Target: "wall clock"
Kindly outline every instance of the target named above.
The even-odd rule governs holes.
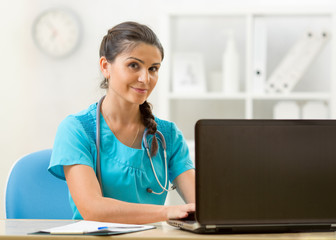
[[[81,25],[77,16],[72,12],[68,10],[55,8],[47,10],[38,15],[33,24],[32,32],[34,41],[39,49],[48,55],[52,57],[59,58],[65,57],[71,54],[78,46],[80,42],[81,34]]]

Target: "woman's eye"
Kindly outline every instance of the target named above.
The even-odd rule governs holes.
[[[133,63],[129,64],[129,67],[135,69],[139,68],[138,67],[138,64],[136,63]]]
[[[158,68],[156,67],[151,67],[149,70],[153,72],[157,72],[158,70]]]

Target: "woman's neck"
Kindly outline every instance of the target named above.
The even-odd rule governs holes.
[[[120,125],[139,124],[141,120],[140,114],[139,105],[126,102],[109,95],[106,95],[105,99],[103,100],[101,112],[102,112],[104,119],[111,123],[115,123],[116,125]]]
[[[110,129],[119,141],[128,146],[134,148],[141,149],[142,136],[144,131],[144,127],[141,121],[141,116],[139,108],[139,105],[118,101],[118,99],[111,97],[107,95],[104,100],[101,107],[101,111],[105,121]]]

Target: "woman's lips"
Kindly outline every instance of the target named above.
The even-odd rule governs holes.
[[[148,90],[147,89],[139,88],[132,87],[132,90],[133,88],[136,92],[141,93],[142,93],[142,94],[147,92]]]

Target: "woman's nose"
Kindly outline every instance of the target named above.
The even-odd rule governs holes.
[[[143,70],[139,76],[138,81],[140,82],[147,83],[145,84],[149,83],[150,79],[150,76],[147,70],[144,70],[144,72]]]

